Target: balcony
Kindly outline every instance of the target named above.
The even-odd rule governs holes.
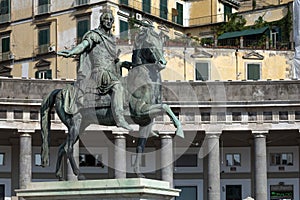
[[[38,15],[45,14],[49,13],[50,11],[50,4],[42,4],[44,5],[39,5],[38,8]]]
[[[12,56],[10,51],[6,52],[2,52],[1,54],[0,61],[7,61],[12,59]]]
[[[10,14],[4,14],[0,15],[0,23],[5,23],[10,21]]]
[[[75,6],[79,6],[86,5],[90,3],[90,0],[75,0]]]

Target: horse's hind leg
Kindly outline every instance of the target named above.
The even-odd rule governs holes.
[[[81,116],[78,112],[77,114],[73,116],[71,124],[73,125],[71,126],[70,127],[67,142],[67,156],[69,160],[71,167],[73,171],[74,175],[76,175],[79,181],[86,178],[81,174],[80,173],[79,167],[76,162],[74,156],[74,144],[78,141],[79,137],[80,128],[81,120],[82,117]]]
[[[64,180],[62,170],[62,163],[63,157],[66,153],[65,146],[66,148],[66,142],[65,142],[61,145],[60,145],[58,153],[58,156],[56,166],[56,177],[61,181],[63,181]]]
[[[140,163],[142,156],[144,152],[145,144],[146,146],[147,139],[149,135],[152,130],[152,126],[153,124],[152,122],[146,126],[140,126],[140,128],[139,132],[140,136],[138,139],[136,150],[136,157],[134,165],[134,171],[136,175],[140,178],[144,178],[145,176],[141,173],[140,168]]]

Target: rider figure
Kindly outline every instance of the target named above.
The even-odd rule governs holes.
[[[112,112],[117,126],[129,130],[133,130],[126,121],[125,122],[123,104],[123,87],[120,82],[120,73],[116,62],[118,62],[115,39],[111,33],[111,30],[114,19],[112,12],[107,10],[100,16],[100,24],[97,29],[88,31],[84,36],[81,43],[71,50],[60,51],[62,56],[67,57],[80,54],[80,64],[77,73],[77,80],[75,84],[77,92],[77,104],[83,106],[86,99],[84,98],[87,91],[87,85],[90,85],[93,81],[93,88],[98,90],[98,92],[102,95],[110,92],[112,101],[111,106]]]

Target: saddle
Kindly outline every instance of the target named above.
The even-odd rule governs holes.
[[[98,93],[97,89],[89,89],[83,96],[79,97],[78,96],[78,89],[73,85],[67,85],[66,87],[62,89],[62,94],[64,98],[61,98],[65,101],[63,102],[64,108],[66,113],[70,114],[74,114],[78,112],[80,108],[88,108],[95,107],[93,108],[100,107],[110,107],[111,105],[111,97],[109,94],[101,95]],[[84,98],[79,102],[82,102],[82,104],[78,104],[78,98]]]

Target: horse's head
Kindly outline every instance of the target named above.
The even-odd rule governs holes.
[[[142,29],[136,37],[134,45],[134,49],[132,59],[133,66],[136,66],[144,64],[156,64],[159,70],[164,69],[167,63],[166,59],[164,58],[163,49],[163,41],[160,35],[156,33],[152,27],[143,27]]]

